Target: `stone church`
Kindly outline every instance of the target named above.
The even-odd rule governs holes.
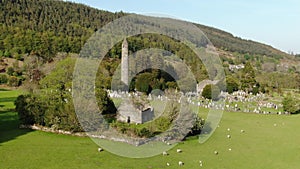
[[[136,123],[140,124],[153,120],[155,116],[154,115],[154,111],[152,107],[148,107],[144,109],[141,110],[134,106],[134,105],[130,100],[130,98],[123,98],[123,100],[121,104],[118,108],[118,112],[117,117],[118,121],[120,121],[130,123]],[[122,44],[121,68],[121,82],[127,86],[128,88],[129,84],[129,67],[128,48],[128,43],[126,39],[127,38],[125,38]]]
[[[154,119],[154,111],[152,107],[148,107],[142,110],[137,109],[130,101],[129,99],[125,99],[119,107],[118,109],[118,113],[117,117],[118,121],[120,121],[128,123],[134,123],[141,124],[150,121]]]

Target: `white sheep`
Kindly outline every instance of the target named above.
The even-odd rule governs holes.
[[[100,152],[104,150],[102,148],[98,148],[98,152]]]
[[[170,166],[170,164],[168,163],[165,164],[168,166]]]
[[[227,138],[231,138],[231,135],[227,135]]]
[[[181,149],[177,149],[177,153],[181,153],[183,151]]]
[[[203,165],[202,161],[200,159],[199,164],[201,168]]]
[[[231,151],[233,149],[230,148],[227,150]]]
[[[227,131],[230,131],[232,129],[228,128]]]
[[[214,151],[214,154],[217,155],[218,155],[218,151]]]
[[[183,166],[185,164],[181,161],[178,162],[179,166]]]
[[[162,154],[163,156],[167,156],[168,154],[165,150]]]
[[[246,131],[242,130],[241,129],[241,133],[244,133]]]

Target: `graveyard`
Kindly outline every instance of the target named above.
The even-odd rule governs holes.
[[[287,168],[298,168],[299,164],[299,153],[300,148],[297,142],[300,138],[297,128],[299,128],[299,115],[279,115],[275,113],[276,108],[273,113],[267,115],[262,113],[252,113],[225,111],[218,127],[210,139],[205,144],[199,144],[197,136],[187,138],[185,141],[181,142],[169,151],[167,151],[168,155],[160,154],[151,158],[139,159],[134,159],[117,156],[105,150],[98,152],[98,146],[89,137],[80,137],[19,128],[17,114],[13,110],[13,100],[22,92],[18,91],[1,91],[1,125],[0,160],[2,168],[21,168],[26,165],[29,168],[126,168],[200,168],[200,164],[204,168],[250,168]],[[184,162],[183,166],[178,165],[179,161]],[[181,149],[182,153],[177,153],[177,149]],[[235,103],[232,103],[231,109],[235,107]],[[205,106],[200,110],[206,110]]]

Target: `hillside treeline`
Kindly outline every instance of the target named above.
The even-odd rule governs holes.
[[[45,0],[2,0],[0,3],[0,29],[1,33],[0,38],[0,56],[11,57],[22,59],[28,54],[33,53],[45,59],[45,61],[51,61],[57,52],[67,52],[78,53],[85,42],[93,33],[106,24],[126,14],[122,12],[114,13],[93,8],[84,5],[69,2]],[[216,47],[221,48],[225,50],[237,52],[264,55],[279,57],[285,56],[285,54],[269,46],[259,43],[235,37],[228,33],[217,29],[201,25],[197,25],[208,37]]]

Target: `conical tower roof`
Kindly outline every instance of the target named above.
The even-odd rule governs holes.
[[[124,38],[122,45],[124,47],[128,47],[128,43],[126,38]]]

